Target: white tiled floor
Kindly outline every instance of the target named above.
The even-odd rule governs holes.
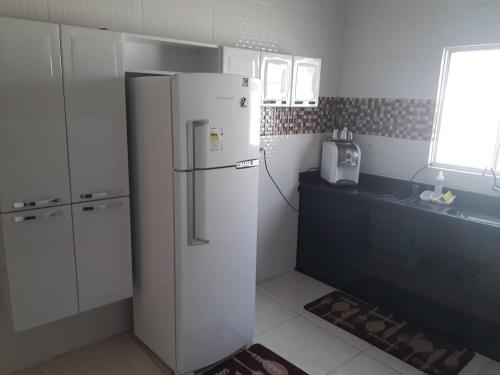
[[[126,334],[122,334],[61,355],[37,366],[32,368],[13,373],[12,375],[172,375],[171,371],[167,371],[163,366],[159,366],[136,341]]]
[[[334,290],[335,289],[297,272],[292,272],[285,275],[258,283],[256,298],[256,324],[254,341],[264,345],[312,375],[403,375],[424,374],[416,369],[366,342],[304,310],[304,305]],[[16,373],[16,375],[64,375],[68,374],[85,375],[115,374],[126,375],[146,375],[173,374],[167,367],[159,363],[140,345],[128,335],[120,335],[57,357],[36,367]],[[500,364],[480,355],[476,356],[459,375],[500,375]]]
[[[304,305],[334,290],[335,289],[298,272],[291,273],[261,282],[257,287],[256,312],[256,328],[254,342],[262,344],[296,365],[311,375],[403,375],[423,374],[422,372],[362,340],[304,310]],[[474,358],[462,371],[459,375],[492,375],[500,374],[500,364],[476,353]]]

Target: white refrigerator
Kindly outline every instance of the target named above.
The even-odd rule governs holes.
[[[260,116],[260,85],[258,80],[236,75],[195,73],[178,75],[174,77],[148,77],[131,79],[128,84],[129,125],[135,270],[134,311],[134,333],[176,372],[183,374],[208,366],[223,359],[251,342],[254,330],[258,189],[258,175]]]

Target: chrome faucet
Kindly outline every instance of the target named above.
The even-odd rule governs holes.
[[[486,174],[486,172],[488,169],[491,173],[493,177],[493,181],[492,190],[497,192],[500,191],[500,187],[497,182],[497,176],[494,167],[488,167],[490,168],[486,168],[483,172],[483,176],[487,175]]]

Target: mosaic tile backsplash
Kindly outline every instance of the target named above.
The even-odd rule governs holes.
[[[329,132],[336,128],[340,129],[346,127],[357,134],[375,135],[416,140],[430,140],[432,135],[435,100],[408,99],[361,98],[326,97],[320,97],[318,108],[280,107],[263,107],[261,117],[261,136],[315,133]]]
[[[333,130],[335,106],[334,102],[336,98],[332,97],[319,97],[318,107],[313,108],[301,107],[262,107],[261,116],[261,136],[297,134],[329,132]]]

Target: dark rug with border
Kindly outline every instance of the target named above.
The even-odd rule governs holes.
[[[255,344],[250,347],[236,354],[219,365],[203,373],[202,375],[253,375],[257,374],[264,375],[308,375],[308,374],[275,353],[260,344]]]
[[[304,306],[306,310],[366,341],[429,375],[457,375],[474,356],[474,352],[437,335],[427,332],[419,327],[384,310],[341,291],[334,291]]]

